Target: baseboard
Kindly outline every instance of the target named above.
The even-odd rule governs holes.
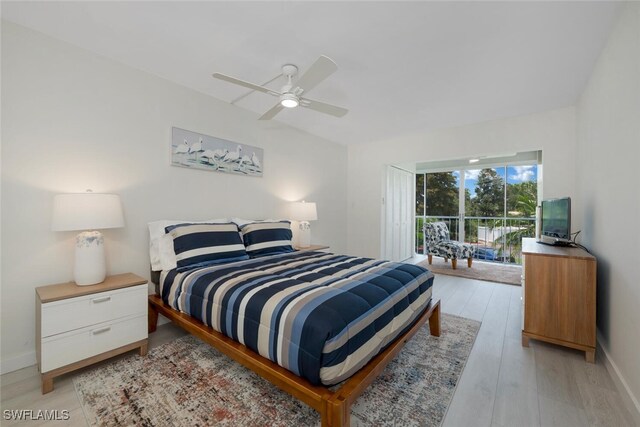
[[[11,372],[27,367],[35,365],[37,363],[35,351],[31,351],[11,358],[5,359],[0,360],[0,374],[3,374]]]
[[[23,353],[23,354],[9,358],[0,360],[0,374],[4,374],[35,365],[37,362],[35,350],[31,352]],[[158,324],[161,325],[168,323],[170,323],[170,320],[162,316],[159,316]]]
[[[615,384],[621,393],[627,407],[638,424],[640,426],[640,403],[637,397],[634,395],[613,359],[601,343],[605,342],[599,330],[597,332],[597,346],[601,351],[604,356],[604,363]]]

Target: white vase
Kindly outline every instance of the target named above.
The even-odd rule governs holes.
[[[74,274],[74,279],[77,285],[82,286],[95,284],[103,282],[106,276],[106,267],[103,235],[97,231],[87,231],[78,234],[76,237],[76,244]]]
[[[299,224],[298,246],[302,248],[306,248],[310,246],[311,234],[310,229],[310,225],[308,221],[301,221]]]

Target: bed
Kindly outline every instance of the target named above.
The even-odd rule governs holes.
[[[161,271],[155,294],[149,297],[149,331],[154,332],[159,313],[317,410],[324,426],[344,426],[349,424],[349,407],[402,348],[403,344],[428,320],[432,336],[440,333],[439,302],[432,300],[433,274],[420,266],[322,252],[294,251],[213,264],[190,266]]]

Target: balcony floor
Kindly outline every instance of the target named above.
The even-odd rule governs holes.
[[[433,256],[433,264],[429,266],[426,255],[418,254],[406,261],[415,264],[420,264],[437,274],[443,274],[473,279],[520,286],[522,270],[520,265],[481,261],[474,258],[471,268],[467,268],[467,260],[458,260],[457,269],[453,271],[450,261],[445,263],[443,258]]]

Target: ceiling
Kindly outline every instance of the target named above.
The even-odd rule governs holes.
[[[212,72],[221,72],[260,84],[275,77],[284,63],[298,64],[302,73],[321,53],[330,57],[338,64],[338,71],[308,94],[311,98],[349,108],[349,114],[340,119],[299,108],[283,111],[276,120],[340,143],[359,143],[391,138],[410,133],[554,109],[574,104],[584,87],[616,17],[620,4],[609,2],[180,2],[2,2],[2,17],[228,102],[245,93],[245,89],[211,78]],[[261,93],[252,93],[235,105],[256,112],[256,118],[275,104],[276,99]],[[270,86],[279,88],[285,80],[277,80]]]

